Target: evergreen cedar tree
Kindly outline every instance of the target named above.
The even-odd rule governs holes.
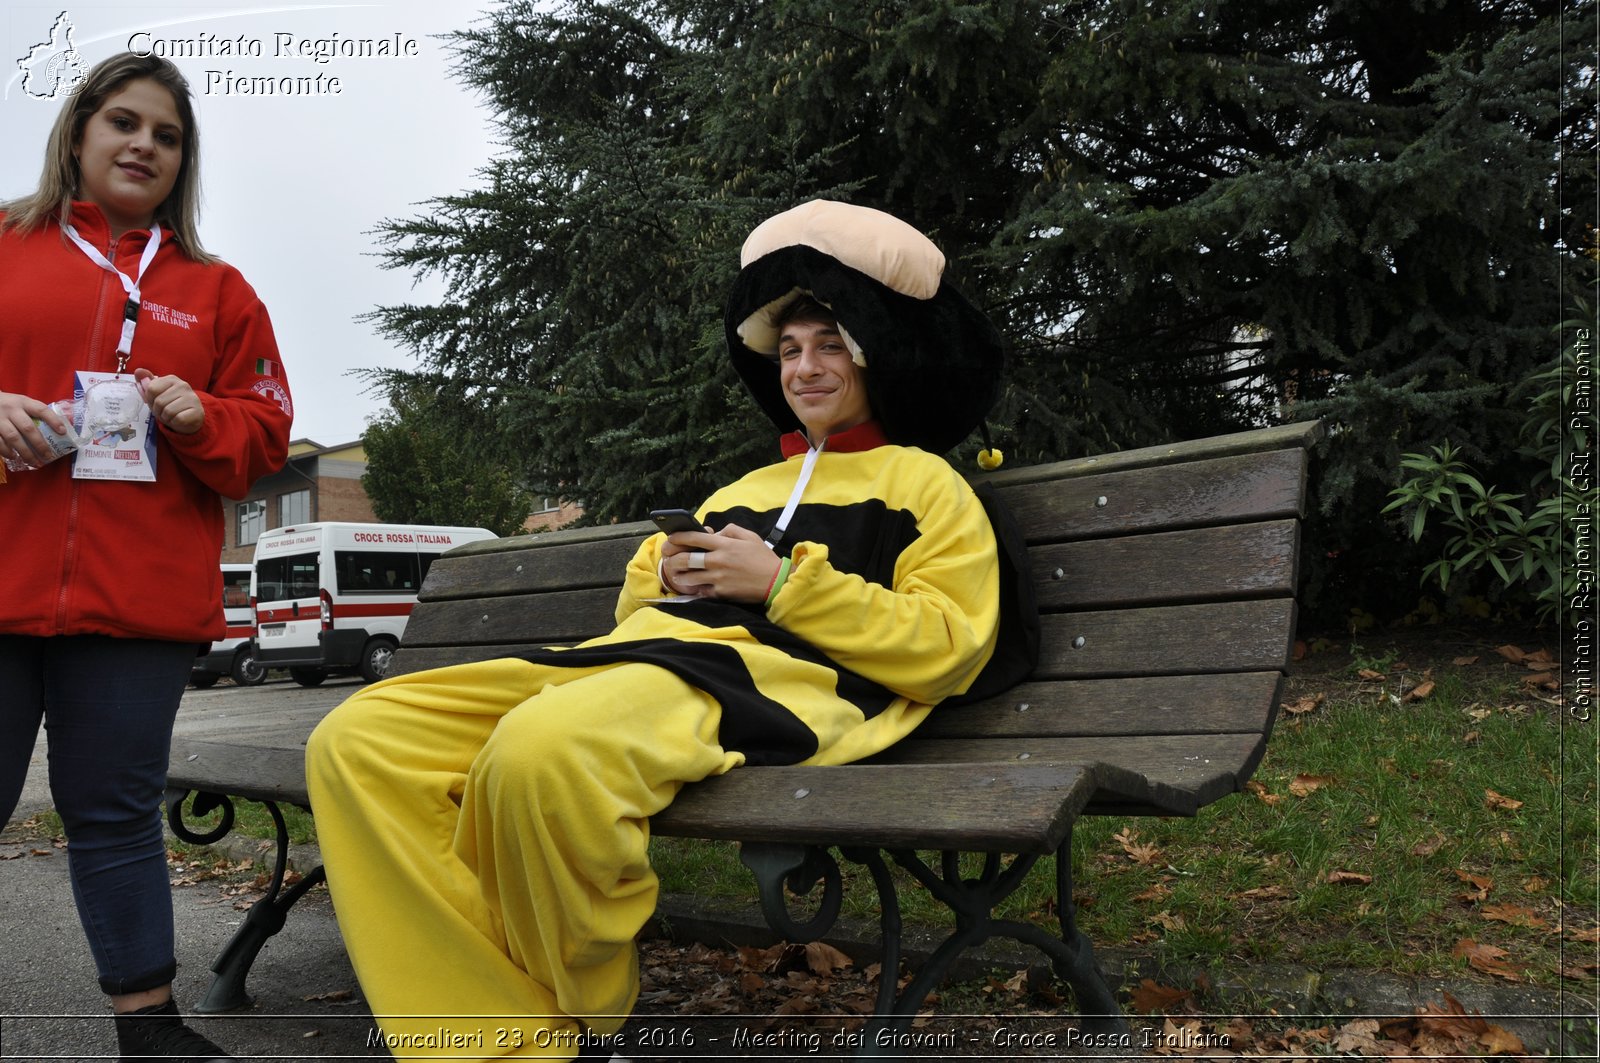
[[[537,491],[581,496],[591,521],[633,520],[657,505],[687,505],[774,454],[769,430],[729,368],[720,318],[744,235],[763,218],[811,197],[880,207],[928,233],[950,258],[949,275],[1001,328],[1014,354],[991,422],[1011,464],[1051,460],[1321,415],[1340,425],[1318,458],[1308,596],[1332,616],[1387,592],[1414,603],[1422,559],[1379,514],[1403,453],[1449,437],[1477,467],[1511,482],[1517,418],[1505,395],[1558,351],[1552,328],[1592,274],[1594,128],[1584,107],[1580,41],[1595,38],[1594,6],[1479,0],[1128,4],[940,3],[622,1],[544,9],[512,1],[454,37],[461,77],[496,113],[505,146],[472,189],[432,201],[421,216],[387,221],[381,237],[390,266],[443,277],[448,291],[438,304],[381,307],[372,321],[467,394],[459,427]],[[950,457],[970,469],[971,441]]]

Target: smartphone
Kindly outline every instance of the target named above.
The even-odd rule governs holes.
[[[692,512],[684,509],[662,509],[652,511],[650,515],[659,530],[668,534],[686,531],[704,532],[705,528]]]

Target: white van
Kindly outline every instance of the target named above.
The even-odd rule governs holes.
[[[237,686],[254,686],[266,681],[266,668],[256,659],[254,646],[255,630],[254,610],[251,605],[251,584],[253,568],[250,564],[222,564],[222,603],[226,626],[225,636],[212,644],[209,651],[196,657],[189,681],[198,688],[209,688],[224,676],[230,676]]]
[[[252,594],[256,612],[258,661],[265,667],[288,667],[293,678],[303,686],[319,685],[330,673],[358,673],[370,683],[385,676],[430,565],[443,552],[465,543],[498,537],[484,528],[329,522],[321,522],[268,531],[256,542]]]

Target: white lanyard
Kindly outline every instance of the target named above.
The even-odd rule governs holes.
[[[68,237],[95,263],[118,277],[128,297],[124,307],[121,335],[117,349],[118,358],[117,373],[123,373],[130,354],[141,301],[140,284],[156,253],[161,241],[161,230],[158,224],[151,225],[150,238],[140,260],[137,275],[131,279],[123,273],[96,248],[86,241],[70,223],[63,227]]]
[[[809,446],[799,476],[786,505],[773,529],[766,538],[765,543],[772,549],[781,541],[794,514],[814,469],[817,460],[826,443],[826,438],[818,446]]]

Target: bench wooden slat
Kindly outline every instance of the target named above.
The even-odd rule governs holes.
[[[1252,601],[1042,615],[1040,657],[1033,678],[1083,678],[1175,674],[1201,674],[1282,669],[1289,658],[1295,614],[1293,598]]]
[[[1300,517],[1303,506],[1303,478],[1308,456],[1301,450],[1287,450],[1264,454],[1223,457],[1185,465],[1180,476],[1170,468],[1152,468],[1087,476],[1063,481],[1030,482],[1002,488],[999,492],[1030,544],[1148,531],[1252,522],[1261,520]]]
[[[1292,593],[1298,546],[1297,523],[1291,519],[1252,524],[1050,544],[1029,550],[1040,608],[1053,608],[1256,597]],[[574,545],[563,551],[543,550],[443,558],[432,566],[423,603],[590,589],[609,589],[611,603],[620,587],[618,577],[643,536]]]
[[[922,739],[913,734],[872,763],[944,764],[1015,763],[1025,756],[1028,762],[1079,764],[1100,763],[1127,771],[1165,788],[1155,804],[1146,793],[1118,793],[1108,787],[1109,798],[1123,802],[1137,799],[1159,814],[1190,815],[1203,806],[1241,789],[1254,771],[1265,748],[1266,737],[1259,733],[1204,735],[1168,735],[1065,738],[1012,738],[978,739],[959,742]]]
[[[611,589],[610,600],[614,603],[625,566],[652,527],[644,522],[630,526],[637,532],[599,540],[571,542],[559,550],[530,548],[512,552],[505,551],[458,555],[454,552],[432,564],[420,600],[425,602],[605,587]],[[558,532],[527,538],[531,540],[565,534]],[[609,611],[604,625],[609,628],[611,621]]]
[[[1111,774],[1095,765],[1037,764],[951,765],[929,764],[884,766],[856,764],[839,767],[766,767],[756,770],[738,770],[684,788],[668,808],[650,820],[654,834],[747,841],[776,841],[802,844],[954,849],[1010,853],[1054,851],[1074,816]],[[1006,808],[1006,816],[996,817],[995,808]]]
[[[186,740],[174,742],[168,770],[168,789],[208,790],[253,800],[286,803],[308,808],[309,800],[306,790],[303,749],[268,748],[240,744]]]
[[[1293,630],[1294,606],[1292,598],[1255,601],[1055,614],[1041,616],[1041,652],[1034,678],[1051,679],[1257,671],[1282,668],[1287,659]],[[571,641],[585,628],[584,617],[615,601],[610,591],[598,590],[464,602],[436,602],[416,610],[395,663],[395,675],[441,664],[514,656],[530,648]],[[448,647],[447,653],[429,654],[429,647]]]
[[[539,645],[580,641],[613,628],[618,590],[616,586],[502,597],[438,601],[419,604],[410,616],[403,641],[404,646],[465,646],[512,642]]]
[[[1298,546],[1298,523],[1292,520],[1158,533],[1041,546],[1029,551],[1039,608],[1046,610],[1140,604],[1169,604],[1273,596],[1293,596]]]
[[[1057,462],[1003,469],[984,477],[997,487],[1044,481],[1064,480],[1108,472],[1154,467],[1170,467],[1218,457],[1284,450],[1308,449],[1326,436],[1326,425],[1320,421],[1305,421],[1209,437],[1064,460]]]
[[[472,646],[416,646],[404,642],[394,657],[389,675],[396,676],[436,668],[483,661],[504,657],[515,657],[538,648],[545,644],[527,643],[489,643]]]
[[[1051,737],[1223,733],[1266,730],[1278,703],[1282,674],[1272,671],[1195,676],[1170,676],[1024,683],[995,698],[970,705],[937,707],[915,733],[917,739],[958,739],[984,737],[1046,736]]]

